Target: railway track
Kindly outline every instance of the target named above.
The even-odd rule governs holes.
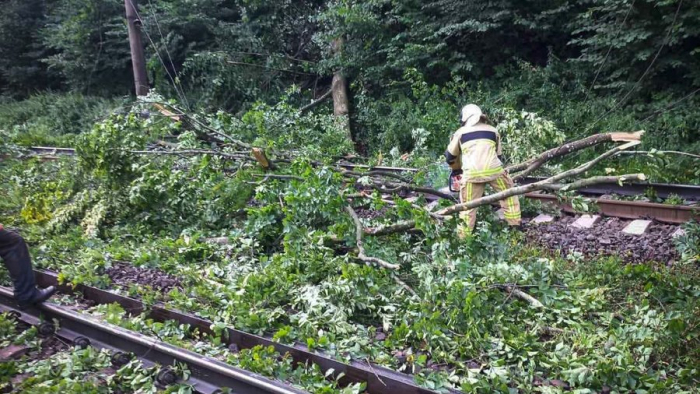
[[[248,333],[229,327],[221,337],[222,341],[228,346],[234,345],[241,349],[251,348],[257,346],[272,346],[281,354],[289,354],[296,363],[315,363],[324,371],[335,377],[342,375],[341,384],[366,383],[366,394],[434,394],[434,391],[418,386],[411,375],[394,371],[387,368],[365,362],[355,361],[344,363],[317,351],[311,351],[303,345],[290,345],[279,343],[269,338]],[[135,315],[148,311],[150,318],[162,322],[172,320],[211,335],[216,335],[212,330],[213,322],[190,314],[165,308],[161,303],[147,307],[139,300],[89,286],[79,285],[75,288],[58,284],[58,276],[52,272],[35,270],[35,275],[39,286],[57,286],[61,292],[68,294],[80,293],[84,298],[97,304],[107,304],[116,303],[126,310]],[[0,303],[7,304],[7,296],[11,297],[11,290],[0,288]],[[193,377],[206,383],[207,369],[203,369],[199,376],[193,373]],[[46,303],[40,312],[47,308],[49,313],[61,308]],[[261,392],[280,393],[285,391],[234,391],[238,393],[254,393]],[[233,368],[240,373],[254,374]],[[75,327],[75,332],[82,332],[80,327]],[[217,368],[223,368],[222,363],[217,362]],[[195,363],[192,368],[204,368]],[[171,345],[162,344],[166,347],[172,348]],[[265,380],[268,385],[272,381]],[[297,390],[288,393],[301,392]],[[203,357],[195,354],[199,358]]]
[[[693,220],[700,220],[700,185],[689,185],[654,183],[643,183],[631,183],[622,185],[611,183],[600,184],[576,190],[578,194],[592,198],[600,214],[610,217],[616,217],[626,219],[649,219],[664,223],[680,224]],[[557,206],[565,212],[574,213],[575,211],[570,204],[560,201],[557,196],[542,192],[534,192],[523,195],[526,198]],[[34,146],[26,149],[34,154],[46,159],[53,160],[59,155],[75,155],[75,149],[69,148],[48,147]],[[683,199],[687,205],[675,205],[644,201],[631,201],[612,197],[614,196],[629,197],[642,196],[646,194],[652,194],[662,199],[666,199],[672,196],[677,196]],[[342,162],[338,165],[348,169],[370,169],[388,172],[415,172],[417,169],[379,166],[372,167],[365,165]],[[523,185],[540,181],[545,178],[533,177],[526,177],[517,183]],[[446,194],[450,194],[446,187],[439,190]],[[425,195],[432,201],[436,197]],[[457,198],[457,193],[451,193]]]
[[[241,393],[298,393],[302,391],[231,366],[141,335],[99,322],[52,304],[45,304],[35,311],[20,312],[20,318],[30,324],[39,324],[41,316],[59,319],[61,328],[55,334],[73,343],[78,337],[87,337],[94,346],[106,348],[118,352],[130,352],[144,357],[147,362],[168,365],[178,362],[186,364],[193,373],[189,380],[201,393],[215,393],[221,387],[229,387]],[[388,393],[426,394],[434,392],[418,386],[412,376],[365,362],[355,361],[344,363],[322,353],[310,350],[302,345],[290,345],[278,343],[269,338],[251,334],[229,327],[221,338],[226,345],[235,345],[241,349],[250,348],[260,345],[273,347],[281,354],[289,354],[296,363],[316,363],[324,372],[332,370],[331,376],[344,375],[339,381],[344,384],[363,382],[367,385],[366,392],[370,394]],[[691,185],[672,185],[645,183],[622,186],[616,185],[600,185],[580,190],[581,194],[593,197],[602,215],[630,219],[652,219],[666,223],[682,223],[692,219],[700,219],[697,208],[635,201],[624,201],[608,199],[604,195],[636,196],[652,187],[660,198],[675,194],[689,201],[700,201],[700,187]],[[213,335],[212,322],[190,314],[168,309],[160,303],[146,308],[141,301],[92,287],[81,285],[75,289],[65,286],[58,286],[65,293],[81,292],[84,298],[99,304],[117,303],[132,313],[137,314],[147,311],[152,319],[159,321],[174,321]],[[543,193],[530,193],[524,197],[557,205],[565,211],[573,212],[571,206],[558,201],[556,196]],[[31,147],[31,151],[41,156],[74,155],[74,150],[66,148]],[[57,274],[36,270],[37,281],[41,286],[58,285]],[[0,287],[0,311],[17,310],[11,306],[11,291]],[[388,167],[371,167],[385,171],[399,172],[407,169]],[[354,169],[368,167],[354,164],[340,164],[345,167]],[[539,178],[526,178],[520,184],[536,182]]]
[[[162,366],[157,376],[157,382],[164,386],[176,383],[185,383],[194,387],[197,393],[206,394],[222,393],[224,389],[229,389],[236,393],[247,394],[301,394],[307,392],[287,385],[181,348],[176,347],[156,339],[97,320],[88,316],[48,302],[36,307],[20,310],[16,306],[11,289],[0,286],[0,312],[8,313],[26,324],[38,327],[39,331],[44,337],[54,335],[66,342],[82,347],[90,346],[111,351],[113,361],[116,365],[125,364],[133,357],[138,357],[147,368],[156,365]],[[177,363],[186,365],[191,375],[184,381],[170,366]]]

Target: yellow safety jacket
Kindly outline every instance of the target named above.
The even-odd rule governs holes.
[[[459,169],[463,170],[462,182],[486,183],[496,179],[504,172],[503,165],[498,157],[501,153],[500,136],[496,128],[484,123],[478,123],[475,125],[462,127],[455,132],[445,152],[446,161],[454,171]]]

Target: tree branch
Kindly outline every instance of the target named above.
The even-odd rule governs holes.
[[[251,174],[255,177],[260,177],[264,178],[263,182],[264,181],[268,179],[291,180],[305,181],[304,180],[304,178],[296,176],[290,175],[268,174]]]
[[[358,259],[366,263],[371,263],[376,264],[384,268],[395,270],[399,269],[401,267],[398,265],[389,263],[383,260],[374,257],[370,257],[365,254],[362,238],[363,232],[363,227],[356,212],[354,210],[350,205],[346,206],[346,210],[350,215],[355,225],[356,229],[356,242],[358,250]]]
[[[679,151],[657,151],[653,152],[649,151],[624,151],[626,152],[621,152],[618,154],[633,155],[640,155],[644,154],[648,155],[663,154],[673,154],[690,157],[696,159],[700,159],[700,155],[693,154],[685,152]]]
[[[612,149],[592,160],[576,168],[561,173],[541,181],[526,185],[511,188],[485,197],[449,207],[437,212],[440,215],[446,215],[471,209],[483,205],[499,201],[512,196],[524,194],[533,191],[542,189],[558,181],[583,173],[601,161],[615,154],[620,151],[639,144],[639,141],[632,141]],[[644,175],[636,174],[635,175],[625,176],[621,179],[630,179],[639,180],[641,175],[641,180],[645,179]]]
[[[180,150],[158,151],[154,150],[138,151],[139,150],[130,151],[130,153],[142,155],[180,155],[184,156],[193,155],[210,155],[223,157],[229,159],[238,160],[242,160],[255,161],[252,157],[248,156],[246,152],[238,152],[230,153],[217,151],[194,149],[188,150]]]
[[[455,213],[493,203],[511,196],[524,194],[530,192],[540,190],[574,190],[578,188],[601,182],[643,181],[647,178],[642,174],[629,174],[627,175],[608,177],[597,177],[589,178],[568,184],[554,184],[552,179],[558,178],[559,176],[552,177],[542,181],[523,186],[507,189],[502,192],[491,195],[470,201],[466,203],[453,205],[437,212],[437,214],[443,216]],[[385,235],[400,232],[404,232],[415,228],[416,222],[413,220],[407,220],[388,225],[365,229],[365,234],[370,235]]]
[[[600,143],[613,141],[620,142],[629,142],[640,141],[644,131],[638,131],[634,133],[623,133],[619,132],[611,133],[598,134],[579,140],[565,144],[559,147],[554,148],[547,151],[534,158],[528,160],[522,163],[507,167],[506,170],[513,175],[516,172],[523,171],[513,176],[513,180],[516,181],[528,175],[552,159],[567,155],[573,152],[581,150]]]
[[[329,90],[329,91],[325,93],[320,97],[314,101],[300,109],[300,113],[303,113],[314,108],[325,101],[326,100],[332,95],[332,90]]]
[[[502,285],[495,287],[511,294],[516,297],[527,302],[536,308],[540,308],[545,307],[540,301],[528,294],[517,288],[513,286]]]

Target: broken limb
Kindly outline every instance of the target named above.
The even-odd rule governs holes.
[[[679,151],[625,151],[618,154],[631,155],[646,155],[651,156],[671,154],[689,157],[696,159],[700,159],[700,155]]]
[[[361,193],[354,193],[345,195],[346,198],[351,199],[363,198],[364,199],[373,199],[373,195],[360,192]],[[446,218],[443,216],[441,216],[433,212],[426,210],[430,216],[437,220],[443,220]],[[383,198],[382,197],[381,201],[389,205],[396,206],[397,204],[395,201]],[[419,210],[424,210],[425,208],[416,204],[409,202],[412,207]]]
[[[395,274],[392,273],[392,277],[396,283],[407,291],[413,296],[417,298],[419,298],[418,294],[407,284],[402,280]]]
[[[170,118],[175,121],[179,121],[200,133],[199,137],[206,137],[215,142],[222,143],[226,140],[234,145],[244,149],[251,149],[252,146],[217,130],[205,124],[194,117],[180,110],[173,107],[166,103],[153,102],[154,106],[158,109],[160,113]],[[201,131],[197,130],[196,125],[206,130],[206,132],[211,133],[211,135],[206,135],[208,134],[201,135]],[[169,106],[170,110],[165,107]]]
[[[569,184],[562,185],[550,183],[554,177],[548,179],[543,181],[523,186],[507,189],[502,192],[494,194],[467,202],[462,204],[457,204],[437,212],[438,215],[444,216],[485,205],[491,204],[511,196],[524,194],[529,192],[541,190],[574,190],[581,187],[593,184],[596,179],[608,182],[637,181],[642,181],[647,178],[642,174],[629,174],[627,175],[608,177],[595,177],[586,179]],[[412,220],[408,220],[389,225],[365,229],[365,234],[370,235],[385,235],[400,232],[404,232],[415,228],[416,222]]]
[[[218,156],[232,160],[238,160],[255,161],[255,159],[251,157],[245,152],[232,152],[230,153],[226,152],[206,150],[194,149],[188,150],[179,150],[159,151],[153,150],[139,151],[137,150],[129,152],[133,154],[146,155],[179,155],[183,156],[194,155],[209,155]]]
[[[368,177],[377,176],[381,176],[389,178],[392,178],[405,183],[410,183],[411,181],[399,174],[394,173],[386,171],[376,170],[371,170],[363,173],[354,171],[346,170],[341,167],[336,168],[344,175],[359,178],[366,176]]]
[[[545,306],[538,300],[530,295],[515,287],[511,286],[497,286],[495,287],[506,292],[518,298],[527,302],[534,307],[540,308]]]
[[[514,182],[528,175],[550,160],[605,142],[640,142],[644,131],[638,131],[633,133],[625,133],[619,132],[598,134],[551,149],[534,158],[528,160],[522,163],[510,166],[505,169],[510,173],[515,174],[513,178]]]
[[[292,175],[269,174],[252,174],[252,176],[257,177],[262,177],[264,178],[262,182],[263,182],[269,179],[287,180],[291,180],[304,181],[304,178]]]
[[[622,182],[626,182],[632,180],[644,180],[646,179],[643,174],[632,174],[636,177],[633,179],[626,179],[625,176],[598,176],[584,179],[566,184],[557,184],[543,185],[542,190],[555,191],[562,191],[575,190],[597,184],[604,184]]]
[[[456,201],[456,199],[453,195],[436,190],[431,188],[411,185],[404,183],[397,183],[389,181],[381,182],[376,182],[372,179],[372,183],[367,186],[384,193],[397,193],[401,191],[409,191],[413,192],[432,195],[452,201]]]
[[[299,110],[302,114],[303,113],[314,108],[325,101],[327,99],[332,95],[333,92],[334,91],[330,90],[317,99],[309,104],[303,107]]]
[[[354,210],[350,205],[346,206],[346,210],[350,215],[355,225],[356,229],[356,241],[358,252],[358,259],[366,263],[376,264],[384,268],[395,270],[400,268],[400,266],[396,264],[392,264],[383,260],[374,257],[370,257],[365,254],[362,238],[363,232],[363,227],[356,212]]]
[[[581,174],[588,170],[601,161],[623,150],[641,143],[638,141],[634,141],[614,148],[608,151],[594,159],[576,168],[561,173],[541,181],[526,185],[510,188],[498,193],[493,194],[482,198],[470,201],[466,203],[458,204],[445,208],[436,213],[440,215],[447,215],[463,211],[502,200],[508,197],[525,194],[532,191],[541,190],[558,181]],[[623,180],[646,180],[644,174],[632,174],[612,178],[614,181],[619,182]],[[566,190],[571,190],[570,184],[561,186],[569,188]]]

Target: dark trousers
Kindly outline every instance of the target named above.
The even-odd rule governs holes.
[[[32,300],[36,295],[38,291],[36,285],[29,252],[27,245],[21,236],[13,232],[2,229],[0,232],[0,257],[9,272],[13,282],[15,299],[20,302],[27,302]]]

